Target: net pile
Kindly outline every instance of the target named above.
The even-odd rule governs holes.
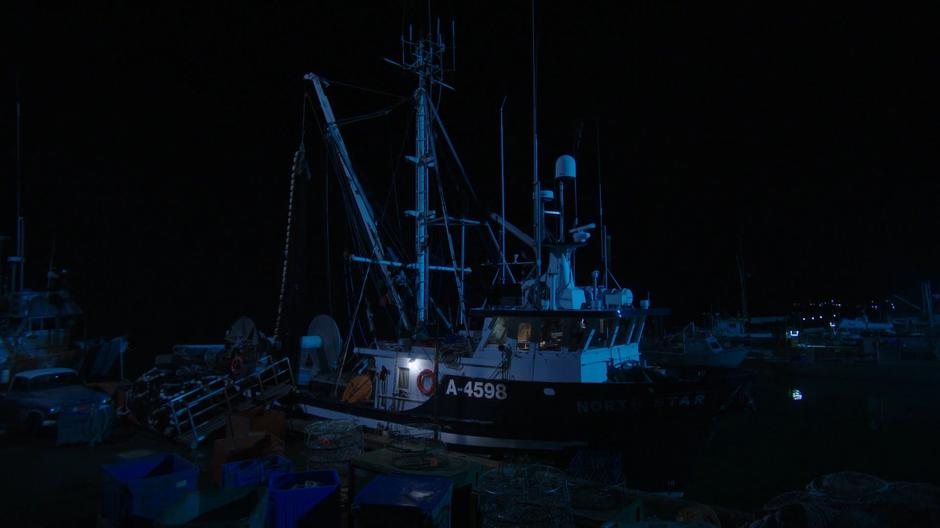
[[[809,483],[804,491],[791,491],[775,497],[765,505],[762,517],[750,524],[750,528],[769,528],[782,527],[805,528],[835,528],[850,526],[859,528],[940,526],[940,485],[903,482],[889,482],[870,475],[854,472],[840,472],[822,476]]]
[[[508,464],[488,471],[479,477],[479,499],[484,528],[533,527],[544,527],[557,528],[574,526],[570,499],[566,477],[561,471],[552,467],[534,464],[526,465]]]

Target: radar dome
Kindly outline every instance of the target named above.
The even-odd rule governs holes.
[[[569,155],[563,155],[558,157],[555,163],[555,179],[565,178],[569,178],[573,179],[576,178],[576,163],[574,158]]]

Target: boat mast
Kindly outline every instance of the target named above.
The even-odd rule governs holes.
[[[21,103],[17,97],[16,108],[16,212],[17,216],[16,229],[16,255],[8,259],[11,263],[11,292],[24,291],[25,279],[25,221],[22,215],[21,202],[22,179],[21,174]]]
[[[533,158],[533,197],[534,219],[535,251],[535,260],[536,280],[541,280],[542,272],[542,256],[543,222],[540,179],[538,169],[538,140],[537,117],[537,83],[536,60],[536,41],[535,0],[532,0],[532,107]]]
[[[416,223],[415,240],[416,268],[416,329],[424,328],[427,318],[428,291],[427,286],[428,264],[428,233],[427,226],[429,218],[427,166],[432,159],[429,151],[427,110],[428,98],[427,81],[431,64],[425,54],[426,42],[418,42],[414,57],[413,71],[418,75],[418,86],[415,92],[416,114],[416,153],[413,159],[416,168],[415,177],[415,219]]]
[[[500,131],[500,175],[501,197],[501,218],[506,219],[505,184],[504,153],[504,107],[507,99],[505,95],[499,109]],[[500,222],[501,226],[501,240],[500,244],[502,264],[500,270],[501,282],[502,286],[506,284],[506,273],[508,265],[506,261],[506,229],[505,222]]]
[[[417,334],[426,325],[428,317],[429,294],[427,281],[429,268],[429,249],[428,226],[435,214],[429,209],[429,189],[428,168],[435,168],[435,157],[432,143],[430,101],[429,96],[433,85],[437,84],[449,88],[443,81],[443,58],[444,46],[441,36],[438,23],[437,37],[433,35],[429,27],[426,38],[415,41],[411,40],[409,30],[409,39],[402,38],[403,45],[409,48],[410,62],[396,62],[386,58],[386,61],[418,76],[418,83],[414,95],[416,110],[416,127],[415,154],[406,158],[415,164],[415,206],[414,213],[416,225],[415,234],[415,297],[416,311],[415,330]]]

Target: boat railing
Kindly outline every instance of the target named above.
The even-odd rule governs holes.
[[[166,406],[177,439],[195,448],[210,434],[226,426],[232,413],[244,411],[287,395],[293,388],[293,375],[289,359],[285,357],[255,372],[237,380],[224,377],[174,398],[167,402]]]

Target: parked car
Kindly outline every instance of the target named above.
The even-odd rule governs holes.
[[[19,372],[14,376],[7,391],[0,396],[0,411],[5,422],[15,426],[21,426],[31,432],[38,432],[41,428],[54,426],[60,414],[65,411],[89,411],[96,410],[102,406],[111,407],[111,399],[108,394],[84,385],[76,371],[68,368],[46,368]]]

